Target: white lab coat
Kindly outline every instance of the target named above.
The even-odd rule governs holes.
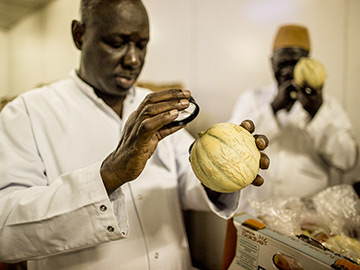
[[[254,121],[256,128],[255,133],[264,134],[269,138],[270,144],[264,152],[270,157],[270,168],[259,173],[266,179],[265,184],[259,188],[250,186],[242,196],[241,209],[253,214],[257,214],[249,205],[249,201],[263,201],[267,199],[295,196],[302,197],[310,196],[325,188],[329,185],[329,169],[333,167],[345,171],[356,164],[358,148],[354,135],[352,126],[347,115],[335,99],[325,95],[323,103],[315,117],[311,120],[309,115],[297,100],[288,114],[285,110],[278,111],[276,118],[270,105],[278,91],[275,84],[268,86],[249,89],[240,95],[234,108],[229,122],[238,123],[244,119],[250,119]]]
[[[209,201],[204,190],[190,168],[188,157],[188,147],[194,140],[184,129],[162,140],[139,178],[118,188],[109,198],[103,185],[99,171],[102,160],[114,150],[120,139],[124,122],[149,91],[142,89],[137,89],[127,96],[124,104],[123,121],[94,93],[93,89],[79,79],[73,70],[68,79],[23,94],[4,108],[0,117],[0,261],[9,262],[28,260],[29,269],[103,270],[110,269],[190,269],[191,265],[188,244],[183,222],[181,209],[212,210],[222,217],[228,218],[238,209],[239,193],[222,196],[220,204],[228,206],[220,209]]]

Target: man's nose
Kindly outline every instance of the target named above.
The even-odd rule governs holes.
[[[139,58],[136,52],[136,48],[135,44],[130,43],[128,47],[128,49],[124,57],[123,62],[124,60],[124,65],[134,67],[138,66],[140,62]]]

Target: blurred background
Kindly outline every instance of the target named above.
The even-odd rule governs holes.
[[[270,60],[273,38],[279,25],[286,23],[297,23],[309,27],[312,49],[311,55],[321,61],[327,69],[328,77],[324,90],[328,94],[338,99],[348,113],[356,132],[357,141],[360,136],[359,106],[360,98],[360,0],[180,0],[144,0],[150,16],[151,36],[146,62],[139,80],[143,84],[180,85],[191,90],[201,109],[199,117],[187,128],[194,135],[213,124],[226,121],[229,117],[238,95],[248,87],[268,84],[273,81]],[[79,54],[72,42],[70,27],[72,19],[77,19],[80,0],[0,0],[0,99],[10,98],[35,87],[67,76],[71,69],[78,67]],[[188,211],[184,213],[189,235],[194,264],[202,269],[220,269],[223,253],[226,222],[208,213]],[[360,165],[353,172],[338,176],[346,182],[351,182],[355,179],[360,179]]]

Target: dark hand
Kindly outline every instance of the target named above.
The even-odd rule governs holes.
[[[260,151],[264,150],[268,146],[269,142],[268,138],[264,135],[256,135],[258,134],[254,135],[255,141],[257,146]],[[260,169],[268,169],[268,168],[270,164],[270,160],[268,156],[262,152],[261,151],[260,165]],[[253,133],[255,129],[255,127],[254,123],[250,120],[244,120],[241,124],[242,127],[246,129],[251,133]],[[256,186],[260,186],[264,183],[264,179],[259,175],[258,174],[252,183],[252,184]]]
[[[302,104],[303,108],[310,114],[311,118],[313,118],[322,104],[323,100],[322,93],[322,89],[314,89],[310,87],[306,86],[302,88],[298,88],[297,97],[298,101]]]
[[[288,112],[290,110],[294,103],[296,99],[294,96],[293,98],[291,93],[295,94],[296,93],[296,89],[292,83],[292,82],[288,80],[278,86],[278,93],[275,97],[271,105],[275,114],[280,110],[285,108]]]
[[[100,171],[106,189],[109,195],[123,184],[137,178],[145,167],[147,161],[153,154],[160,140],[184,127],[185,126],[173,126],[169,125],[179,115],[178,111],[187,108],[189,104],[190,91],[184,90],[174,89],[160,92],[152,93],[147,96],[135,111],[131,114],[124,127],[124,132],[116,149],[104,160]]]

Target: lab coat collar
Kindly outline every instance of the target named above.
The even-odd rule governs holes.
[[[112,114],[116,115],[118,119],[118,117],[116,114],[102,99],[97,96],[93,88],[79,77],[78,74],[76,70],[72,70],[69,75],[70,77],[83,93],[99,105],[107,108],[107,110],[110,110]],[[131,104],[134,102],[136,95],[135,91],[135,87],[133,86],[129,91],[124,101],[124,108],[127,108],[129,104]]]

